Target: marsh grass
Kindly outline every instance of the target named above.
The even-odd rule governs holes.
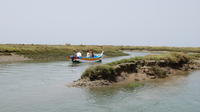
[[[190,58],[195,59],[200,59],[200,53],[193,53],[189,54]]]
[[[96,53],[101,53],[101,51],[104,51],[105,56],[110,57],[120,56],[129,55],[121,51],[124,50],[138,50],[157,51],[161,51],[180,52],[185,52],[200,53],[200,47],[161,47],[141,46],[119,46],[105,45],[99,46],[101,45],[72,45],[68,44],[64,45],[48,45],[28,44],[0,44],[0,55],[8,55],[12,53],[18,54],[19,55],[23,55],[26,57],[34,59],[47,59],[65,60],[65,57],[69,55],[72,55],[78,51],[82,52],[85,55],[88,50],[92,50]],[[191,57],[199,57],[199,54],[195,54],[197,55],[191,55]],[[158,56],[156,57],[150,57],[153,58],[161,58]],[[139,59],[142,57],[136,57]],[[126,61],[131,61],[130,59]]]
[[[79,51],[83,53],[83,55],[86,55],[86,53],[88,50],[92,50],[96,53],[102,53],[100,52],[105,51],[104,54],[108,57],[121,56],[126,55],[128,54],[124,53],[116,47],[112,46],[104,46],[86,45],[44,45],[26,44],[0,44],[0,55],[6,55],[12,53],[19,54],[17,55],[22,55],[26,57],[38,60],[40,59],[44,60],[63,60],[67,59],[65,57],[73,54]]]
[[[124,50],[140,50],[155,51],[163,51],[178,52],[187,52],[200,53],[200,47],[172,47],[158,46],[159,47],[151,46],[119,46],[119,49]]]
[[[124,59],[117,61],[109,63],[107,64],[112,66],[124,63],[133,63],[139,61],[151,60],[160,61],[160,60],[164,61],[168,63],[181,63],[179,62],[183,63],[187,63],[188,62],[190,58],[187,54],[183,53],[168,53],[166,54],[154,55],[140,56],[127,59]]]

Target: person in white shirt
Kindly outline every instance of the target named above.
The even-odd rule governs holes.
[[[90,57],[90,53],[88,51],[86,57]]]
[[[82,56],[81,52],[77,52],[76,55],[77,57],[81,57]]]

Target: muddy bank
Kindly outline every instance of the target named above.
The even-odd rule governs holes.
[[[23,61],[32,60],[29,58],[25,57],[21,55],[17,55],[13,53],[9,54],[6,55],[4,54],[5,55],[0,55],[0,63],[9,62],[14,62]]]
[[[188,55],[180,53],[174,53],[170,54],[158,55],[151,56],[139,57],[122,60],[115,62],[107,64],[95,66],[89,68],[84,72],[79,80],[73,82],[70,86],[77,87],[94,87],[111,86],[114,84],[118,84],[122,83],[133,82],[143,81],[150,80],[165,78],[171,76],[180,72],[196,70],[200,68],[200,61]]]

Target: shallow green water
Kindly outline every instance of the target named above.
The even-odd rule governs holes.
[[[169,80],[164,80],[159,82],[155,82],[147,83],[142,87],[135,88],[131,87],[124,87],[102,88],[91,89],[81,88],[70,88],[66,86],[66,85],[75,80],[77,80],[85,69],[94,64],[77,64],[75,65],[70,62],[61,61],[57,62],[36,62],[18,63],[0,64],[0,112],[80,112],[123,112],[170,112],[200,112],[200,71],[193,72],[188,75],[177,76]],[[125,55],[124,57],[110,58],[104,59],[103,63],[105,63],[123,58],[130,57]],[[146,55],[150,53],[135,52],[130,54],[133,56]]]

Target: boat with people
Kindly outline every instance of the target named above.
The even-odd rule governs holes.
[[[89,62],[101,62],[103,58],[103,54],[104,52],[103,50],[101,54],[94,54],[93,52],[89,52],[88,51],[87,56],[83,57],[85,56],[81,56],[83,55],[79,52],[75,53],[77,54],[73,56],[70,56],[71,61],[74,63]]]

